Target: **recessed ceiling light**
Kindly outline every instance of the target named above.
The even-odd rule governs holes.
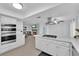
[[[13,7],[17,9],[22,9],[23,8],[23,4],[19,3],[13,3]]]

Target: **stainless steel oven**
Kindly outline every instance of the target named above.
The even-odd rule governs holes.
[[[4,44],[13,43],[11,42],[16,42],[16,24],[1,24],[1,42],[2,46]]]

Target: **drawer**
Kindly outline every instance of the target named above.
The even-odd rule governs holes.
[[[71,43],[61,41],[55,40],[49,40],[51,44],[52,43],[59,45],[66,47],[70,47],[70,45]]]
[[[50,43],[47,44],[53,43],[54,44],[62,45],[60,46],[70,47],[70,44],[72,43],[66,42],[55,40],[45,40]]]
[[[51,44],[49,43],[56,44],[66,47],[70,47],[70,44],[72,43],[65,42],[54,40],[43,40],[46,41],[46,45],[49,44],[47,45]]]
[[[58,41],[57,40],[56,44],[66,47],[70,47],[70,43]]]

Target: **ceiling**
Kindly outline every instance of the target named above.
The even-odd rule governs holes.
[[[79,15],[79,10],[78,12],[79,8],[78,9],[79,4],[77,3],[22,3],[24,7],[22,8],[24,9],[19,10],[14,8],[12,5],[12,3],[0,3],[0,14],[3,14],[18,18],[25,22],[27,24],[29,24],[42,23],[46,22],[48,17],[58,17],[64,20],[68,20],[71,19],[77,15]]]
[[[12,3],[0,3],[0,13],[3,14],[8,15],[19,18],[20,19],[26,18],[35,14],[42,12],[46,10],[54,7],[58,5],[60,5],[60,3],[22,3],[24,7],[22,8],[24,9],[19,10],[14,8],[12,5]]]
[[[65,21],[67,20],[71,20],[76,17],[79,13],[79,7],[78,9],[79,5],[79,4],[75,3],[77,4],[73,3],[64,3],[66,4],[62,4],[57,6],[53,8],[51,8],[43,12],[41,12],[30,17],[24,19],[24,22],[27,24],[34,24],[39,23],[43,24],[43,23],[47,22],[47,18],[50,17],[57,17]],[[37,17],[40,16],[40,18]]]

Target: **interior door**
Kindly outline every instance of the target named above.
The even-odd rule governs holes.
[[[21,40],[19,41],[23,42],[25,41],[21,39],[24,39],[23,34],[23,22],[21,21],[17,21],[17,32],[16,30],[17,38],[18,42],[20,38]]]

